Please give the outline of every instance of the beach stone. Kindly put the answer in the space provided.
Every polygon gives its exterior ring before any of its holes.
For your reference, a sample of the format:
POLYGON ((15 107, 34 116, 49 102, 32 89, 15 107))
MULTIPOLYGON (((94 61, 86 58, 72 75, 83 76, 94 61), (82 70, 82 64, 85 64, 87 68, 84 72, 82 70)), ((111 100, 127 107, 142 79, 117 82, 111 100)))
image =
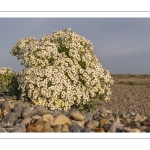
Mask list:
POLYGON ((99 123, 102 128, 105 124, 110 124, 111 122, 110 123, 109 119, 102 118, 104 119, 101 119, 99 123))
POLYGON ((85 113, 84 116, 84 122, 86 123, 92 120, 93 118, 93 114, 89 112, 87 113, 85 113))
POLYGON ((70 126, 70 127, 69 131, 72 132, 80 132, 84 129, 82 127, 76 124, 77 125, 74 125, 70 126))
POLYGON ((84 120, 82 121, 71 120, 71 124, 74 125, 76 124, 82 126, 80 127, 84 128, 84 120))
POLYGON ((26 132, 26 128, 24 124, 19 124, 15 126, 14 126, 12 131, 10 132, 26 132))
POLYGON ((96 113, 93 117, 94 120, 96 120, 100 117, 99 113, 96 113))
POLYGON ((18 117, 16 113, 15 112, 11 112, 5 116, 1 121, 1 123, 2 127, 6 127, 13 126, 15 121, 19 118, 18 117))
POLYGON ((23 103, 19 103, 14 106, 14 110, 13 111, 17 114, 20 119, 21 115, 21 114, 24 108, 26 108, 25 104, 24 106, 23 103))
POLYGON ((135 126, 139 129, 141 126, 139 122, 135 122, 135 126))
POLYGON ((130 116, 133 117, 136 115, 134 112, 129 112, 130 116))
POLYGON ((116 131, 118 128, 121 132, 123 130, 123 126, 119 123, 115 122, 113 122, 110 126, 109 132, 116 132, 116 131))
POLYGON ((42 116, 36 115, 35 115, 31 118, 34 119, 38 120, 42 118, 42 116))
MULTIPOLYGON (((57 114, 53 113, 56 111, 47 110, 44 106, 38 105, 34 107, 34 115, 44 116, 42 115, 46 114, 50 114, 55 116, 57 114)), ((57 110, 57 112, 58 112, 58 111, 57 110)))
POLYGON ((7 132, 5 129, 5 128, 0 127, 0 132, 7 132))
POLYGON ((50 125, 49 132, 54 132, 54 130, 50 125))
POLYGON ((85 128, 80 131, 82 132, 92 132, 94 131, 90 128, 86 127, 85 128))
POLYGON ((141 124, 145 126, 149 126, 150 128, 150 122, 145 121, 144 120, 141 124))
POLYGON ((28 107, 23 109, 21 115, 22 115, 22 119, 23 118, 31 117, 31 118, 35 115, 36 115, 34 111, 34 108, 32 107, 28 107))
POLYGON ((29 125, 32 119, 31 117, 28 117, 24 119, 21 121, 21 124, 27 125, 28 123, 29 125))
POLYGON ((125 121, 128 125, 129 124, 131 123, 131 119, 127 118, 126 117, 125 121))
POLYGON ((61 132, 62 130, 62 125, 58 124, 53 127, 55 133, 56 132, 61 132))
POLYGON ((131 132, 132 129, 129 127, 123 127, 123 131, 127 132, 131 132))
POLYGON ((97 129, 95 128, 98 127, 99 123, 99 122, 95 120, 93 120, 89 122, 86 124, 86 127, 91 128, 93 130, 97 129))
POLYGON ((134 119, 134 121, 138 121, 141 122, 147 120, 145 119, 149 119, 145 116, 136 115, 134 119))
POLYGON ((8 105, 9 103, 9 107, 12 111, 14 108, 15 104, 14 103, 10 103, 9 101, 8 105))
POLYGON ((138 129, 141 131, 145 131, 146 132, 150 131, 147 127, 148 126, 142 126, 138 129))
POLYGON ((62 114, 58 115, 58 116, 54 118, 52 125, 53 126, 57 125, 58 124, 62 125, 65 124, 69 126, 71 126, 71 120, 66 116, 62 114))
POLYGON ((62 127, 62 132, 69 132, 69 127, 67 125, 63 124, 62 127))
POLYGON ((79 121, 83 121, 84 120, 84 116, 77 110, 73 109, 75 110, 72 110, 69 114, 70 117, 74 120, 79 121))
POLYGON ((23 119, 17 119, 14 124, 15 125, 16 125, 20 124, 23 119))
POLYGON ((135 128, 130 130, 132 131, 130 132, 136 132, 140 133, 141 131, 139 129, 135 128))
POLYGON ((125 113, 123 111, 120 115, 120 118, 125 119, 127 118, 125 113))
POLYGON ((41 120, 42 121, 38 121, 34 123, 36 124, 31 124, 27 127, 26 131, 29 132, 50 132, 50 126, 49 122, 41 120))
POLYGON ((4 99, 7 101, 11 101, 15 100, 14 97, 6 95, 4 95, 4 99))
POLYGON ((54 119, 54 117, 50 114, 44 114, 42 117, 42 118, 44 121, 48 121, 50 125, 51 125, 54 119))
POLYGON ((9 102, 5 101, 6 102, 3 102, 1 106, 2 116, 3 117, 10 113, 11 111, 11 109, 9 105, 9 102))
POLYGON ((33 118, 30 122, 30 124, 33 124, 37 121, 39 120, 33 118))
POLYGON ((105 132, 104 128, 100 127, 101 128, 96 128, 95 131, 98 132, 105 132))
POLYGON ((114 121, 120 124, 121 124, 121 118, 116 118, 116 121, 114 121))
POLYGON ((55 117, 63 113, 61 112, 63 111, 55 109, 53 112, 53 116, 55 117))

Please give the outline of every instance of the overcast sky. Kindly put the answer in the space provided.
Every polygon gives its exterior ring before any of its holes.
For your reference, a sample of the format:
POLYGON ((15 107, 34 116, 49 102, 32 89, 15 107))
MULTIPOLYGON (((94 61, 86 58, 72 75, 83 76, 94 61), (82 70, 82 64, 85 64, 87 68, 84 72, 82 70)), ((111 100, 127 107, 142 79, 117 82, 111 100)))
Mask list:
POLYGON ((43 36, 53 33, 54 31, 69 28, 88 39, 92 42, 95 48, 95 53, 104 69, 108 70, 113 74, 124 74, 128 73, 135 74, 150 74, 150 18, 0 18, 0 67, 10 67, 16 72, 20 71, 25 67, 20 65, 21 60, 20 62, 16 57, 11 55, 10 52, 13 46, 19 38, 26 38, 33 35, 36 39, 40 39, 43 36))

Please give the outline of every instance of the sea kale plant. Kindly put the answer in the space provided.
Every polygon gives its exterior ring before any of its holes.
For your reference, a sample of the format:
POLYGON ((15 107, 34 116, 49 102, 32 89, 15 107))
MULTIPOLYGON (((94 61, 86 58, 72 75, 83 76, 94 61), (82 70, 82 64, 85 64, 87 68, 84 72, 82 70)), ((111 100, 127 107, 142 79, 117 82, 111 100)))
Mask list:
POLYGON ((11 95, 20 96, 18 95, 22 92, 19 90, 18 91, 18 86, 19 86, 17 81, 17 77, 14 71, 11 71, 13 70, 9 67, 1 67, 0 70, 0 92, 1 96, 3 94, 11 95))
POLYGON ((20 39, 17 42, 13 47, 10 53, 18 58, 18 59, 22 59, 21 65, 25 65, 25 69, 18 73, 18 77, 19 87, 22 91, 22 96, 28 98, 38 105, 43 105, 45 108, 53 110, 56 109, 68 111, 72 107, 87 109, 90 109, 92 106, 93 100, 96 99, 108 101, 111 93, 110 86, 113 82, 113 80, 108 70, 103 69, 98 59, 94 53, 94 47, 90 41, 81 36, 80 36, 69 28, 64 30, 57 31, 49 35, 41 37, 41 39, 37 40, 32 36, 28 38, 20 39))

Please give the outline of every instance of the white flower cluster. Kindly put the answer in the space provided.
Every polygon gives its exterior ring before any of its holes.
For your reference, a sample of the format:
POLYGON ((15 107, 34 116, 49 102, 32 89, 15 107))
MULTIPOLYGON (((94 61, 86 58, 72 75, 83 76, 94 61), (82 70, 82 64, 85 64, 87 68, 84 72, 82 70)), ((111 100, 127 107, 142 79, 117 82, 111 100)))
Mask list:
POLYGON ((70 109, 72 105, 85 104, 93 98, 97 97, 104 100, 108 100, 111 93, 110 86, 113 82, 109 71, 103 69, 94 53, 94 48, 91 42, 83 37, 74 32, 70 29, 63 30, 57 31, 52 34, 47 36, 43 36, 39 41, 32 37, 27 38, 23 39, 19 39, 17 43, 13 47, 11 54, 16 56, 20 59, 22 59, 22 63, 20 63, 25 65, 25 70, 18 73, 19 77, 18 79, 19 87, 22 91, 22 96, 25 96, 29 98, 37 104, 45 106, 45 108, 53 110, 55 109, 66 110, 66 111, 70 109))
POLYGON ((15 74, 13 70, 9 67, 1 67, 0 70, 0 74, 2 75, 6 75, 15 74))
POLYGON ((3 85, 8 86, 10 84, 13 77, 14 75, 15 77, 15 72, 13 71, 12 70, 10 67, 0 67, 0 85, 3 85))

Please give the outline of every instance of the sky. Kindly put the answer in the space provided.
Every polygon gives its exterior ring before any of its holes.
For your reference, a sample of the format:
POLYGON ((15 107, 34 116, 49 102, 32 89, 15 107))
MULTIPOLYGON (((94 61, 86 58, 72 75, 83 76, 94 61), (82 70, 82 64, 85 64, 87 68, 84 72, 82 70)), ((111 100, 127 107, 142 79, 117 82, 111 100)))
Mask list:
POLYGON ((83 36, 91 41, 94 47, 94 51, 96 56, 98 57, 103 68, 110 71, 111 74, 128 74, 126 73, 135 74, 150 74, 150 18, 0 18, 0 67, 10 67, 16 72, 21 71, 25 67, 20 65, 21 61, 14 56, 11 55, 10 52, 13 46, 13 45, 17 43, 18 39, 23 38, 28 38, 29 36, 33 36, 38 40, 42 37, 53 33, 54 31, 69 28, 76 32, 81 36, 83 36))

